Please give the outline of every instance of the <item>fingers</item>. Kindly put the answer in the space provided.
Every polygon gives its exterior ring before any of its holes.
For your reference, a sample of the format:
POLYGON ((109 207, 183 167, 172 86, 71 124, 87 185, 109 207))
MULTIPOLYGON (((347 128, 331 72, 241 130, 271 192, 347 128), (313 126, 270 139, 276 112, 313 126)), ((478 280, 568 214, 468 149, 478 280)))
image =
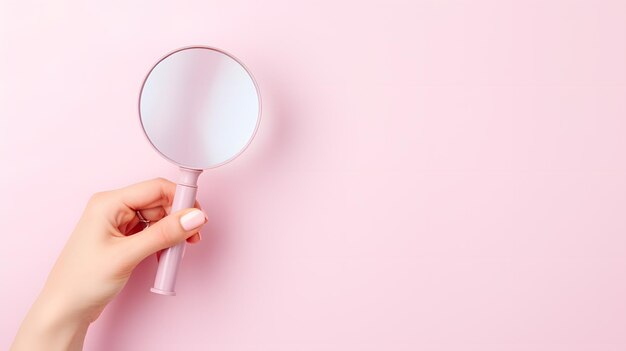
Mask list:
POLYGON ((174 196, 176 189, 176 184, 168 180, 161 178, 151 180, 142 182, 123 188, 113 191, 116 198, 129 208, 133 210, 170 205, 174 196))
POLYGON ((161 178, 151 180, 142 182, 123 188, 111 191, 95 194, 90 201, 91 206, 89 206, 93 211, 101 215, 105 214, 117 227, 132 220, 135 215, 135 211, 141 209, 160 207, 165 207, 171 205, 176 189, 176 184, 165 179, 161 178))
POLYGON ((167 215, 166 210, 162 207, 155 207, 136 211, 134 216, 127 222, 120 225, 118 229, 122 234, 127 235, 131 235, 145 229, 147 226, 139 215, 149 222, 154 222, 158 221, 162 218, 167 215))
POLYGON ((128 246, 129 259, 135 263, 138 263, 146 257, 154 253, 182 242, 196 234, 199 228, 206 223, 206 216, 201 210, 195 209, 186 209, 165 217, 144 230, 127 238, 125 241, 128 246))
POLYGON ((198 232, 196 233, 190 237, 186 239, 187 242, 193 244, 198 243, 201 239, 201 234, 202 233, 198 232))
MULTIPOLYGON (((149 222, 157 222, 168 214, 171 210, 171 206, 157 207, 137 210, 133 216, 128 220, 120 225, 119 225, 118 229, 124 236, 133 235, 147 228, 147 224, 141 219, 147 220, 149 222)), ((187 239, 187 242, 192 243, 200 242, 200 235, 198 234, 187 239)), ((197 200, 194 205, 195 208, 202 210, 202 208, 197 200)), ((123 216, 127 219, 130 216, 123 216)))
MULTIPOLYGON (((155 222, 158 221, 167 215, 166 211, 163 207, 159 206, 159 207, 137 210, 142 215, 144 219, 151 222, 155 222)), ((136 217, 139 219, 138 215, 136 217)))

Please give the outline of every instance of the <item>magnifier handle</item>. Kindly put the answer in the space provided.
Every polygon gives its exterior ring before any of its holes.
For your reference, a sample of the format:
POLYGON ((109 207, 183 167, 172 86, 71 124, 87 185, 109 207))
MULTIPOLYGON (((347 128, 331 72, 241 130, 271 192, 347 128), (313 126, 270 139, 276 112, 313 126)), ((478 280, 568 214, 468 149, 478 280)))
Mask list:
MULTIPOLYGON (((185 240, 183 242, 162 251, 159 262, 154 284, 150 291, 159 294, 173 296, 175 295, 175 287, 177 274, 185 251, 185 240)), ((189 169, 181 167, 181 174, 177 186, 170 213, 174 213, 180 210, 193 207, 195 203, 197 190, 197 179, 202 171, 189 169)))

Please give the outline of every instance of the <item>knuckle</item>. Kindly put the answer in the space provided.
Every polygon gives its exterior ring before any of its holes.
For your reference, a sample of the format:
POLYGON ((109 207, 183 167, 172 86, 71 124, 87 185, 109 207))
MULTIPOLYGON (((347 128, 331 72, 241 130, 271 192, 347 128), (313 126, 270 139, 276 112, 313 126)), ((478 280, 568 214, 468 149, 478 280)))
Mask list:
POLYGON ((151 180, 154 182, 160 184, 169 184, 172 182, 162 177, 157 177, 151 180))
POLYGON ((92 195, 89 199, 88 202, 89 205, 95 205, 100 203, 108 196, 108 192, 103 191, 101 192, 97 192, 93 194, 92 195))

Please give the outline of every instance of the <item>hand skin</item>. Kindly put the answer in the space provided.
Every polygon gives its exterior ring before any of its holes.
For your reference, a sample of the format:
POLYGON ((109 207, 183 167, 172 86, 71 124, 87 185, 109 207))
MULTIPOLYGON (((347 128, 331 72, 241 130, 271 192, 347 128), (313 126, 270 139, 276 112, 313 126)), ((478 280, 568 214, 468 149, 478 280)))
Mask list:
POLYGON ((14 351, 63 350, 81 350, 88 327, 97 319, 105 307, 124 287, 135 267, 145 258, 161 250, 184 241, 195 243, 200 240, 199 228, 206 222, 206 217, 196 202, 197 209, 186 209, 173 214, 167 215, 175 193, 176 184, 164 179, 155 179, 116 190, 94 194, 88 203, 82 216, 55 264, 41 292, 23 321, 10 350, 14 351), (196 227, 186 231, 181 224, 181 217, 186 215, 185 219, 196 217, 196 227), (145 230, 135 211, 140 211, 143 217, 152 223, 145 230))

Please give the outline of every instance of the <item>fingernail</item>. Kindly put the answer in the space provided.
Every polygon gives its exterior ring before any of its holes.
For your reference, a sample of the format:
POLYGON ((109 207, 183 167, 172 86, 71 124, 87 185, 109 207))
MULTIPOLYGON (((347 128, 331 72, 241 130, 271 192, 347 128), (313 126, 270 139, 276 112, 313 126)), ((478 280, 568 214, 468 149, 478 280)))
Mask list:
POLYGON ((189 231, 199 227, 206 222, 206 217, 204 213, 198 209, 194 209, 180 218, 180 223, 184 230, 189 231))

